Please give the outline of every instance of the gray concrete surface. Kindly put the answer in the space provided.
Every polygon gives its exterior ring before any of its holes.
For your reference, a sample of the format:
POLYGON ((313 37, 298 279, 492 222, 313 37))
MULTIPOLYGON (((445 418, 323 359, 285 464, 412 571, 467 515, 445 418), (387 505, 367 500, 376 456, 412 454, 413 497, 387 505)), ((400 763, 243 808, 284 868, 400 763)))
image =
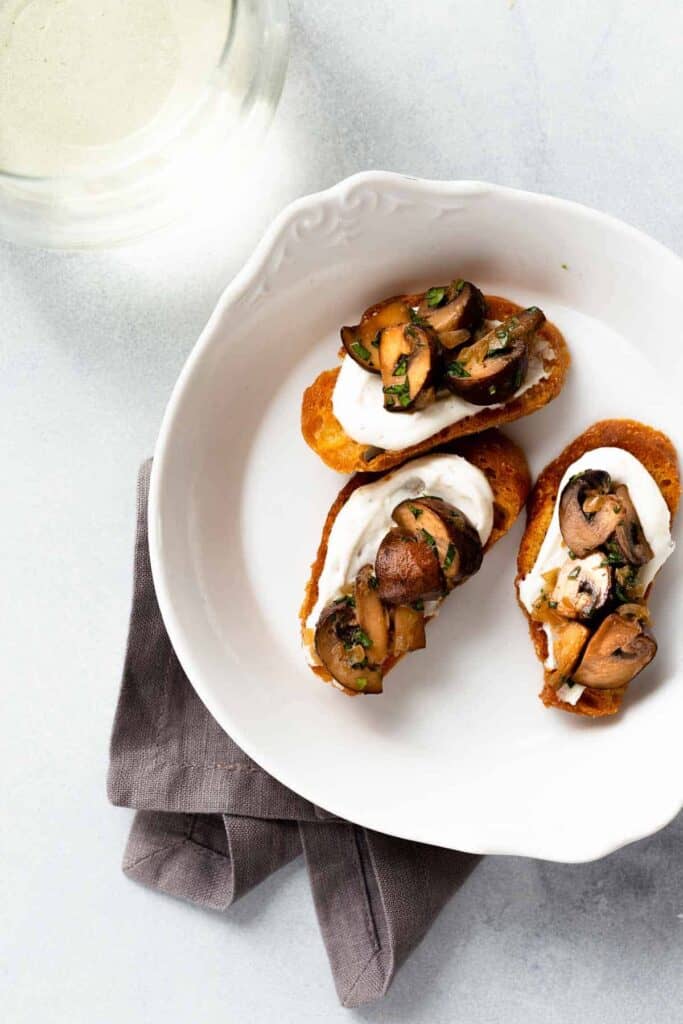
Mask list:
POLYGON ((224 916, 200 911, 137 887, 120 874, 119 864, 130 815, 106 806, 104 788, 108 737, 121 665, 129 601, 134 485, 137 463, 151 451, 169 390, 219 294, 284 202, 363 168, 384 168, 433 177, 476 177, 571 197, 627 219, 675 248, 683 228, 680 42, 683 18, 680 0, 644 4, 635 0, 487 0, 447 2, 292 0, 292 59, 284 97, 269 139, 244 187, 219 206, 146 241, 110 252, 59 255, 0 246, 0 476, 2 480, 0 625, 2 733, 0 748, 0 1005, 7 1024, 182 1021, 297 1022, 348 1020, 528 1024, 662 1024, 679 1019, 683 1000, 683 818, 652 838, 590 866, 564 866, 502 858, 483 860, 412 957, 383 1003, 357 1012, 338 1008, 301 864, 283 870, 224 916))

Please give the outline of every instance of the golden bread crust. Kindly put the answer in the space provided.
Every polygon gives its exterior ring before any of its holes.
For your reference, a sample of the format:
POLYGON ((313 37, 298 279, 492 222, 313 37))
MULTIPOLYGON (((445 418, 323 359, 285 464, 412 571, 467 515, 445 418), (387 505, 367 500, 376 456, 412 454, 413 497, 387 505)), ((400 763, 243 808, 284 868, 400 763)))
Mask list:
MULTIPOLYGON (((370 464, 362 457, 369 447, 353 440, 346 434, 333 413, 332 398, 339 368, 323 371, 305 391, 302 399, 301 420, 302 433, 307 443, 330 468, 345 474, 367 471, 370 465, 374 472, 381 472, 446 443, 523 417, 541 408, 557 396, 562 389, 570 362, 569 352, 562 334, 554 325, 546 321, 539 333, 551 351, 543 361, 549 375, 516 398, 499 408, 486 408, 455 423, 422 442, 400 451, 386 451, 375 456, 370 464)), ((507 299, 494 296, 486 296, 488 319, 502 319, 522 311, 522 307, 507 299)))
MULTIPOLYGON (((518 602, 528 620, 530 633, 538 658, 543 662, 547 656, 547 640, 541 624, 533 621, 519 599, 519 584, 523 577, 532 569, 550 523, 561 480, 568 467, 586 452, 599 447, 619 447, 629 452, 641 462, 656 481, 668 506, 673 520, 678 506, 681 488, 676 450, 668 437, 655 429, 633 420, 620 419, 602 421, 594 424, 573 441, 541 473, 529 497, 527 504, 527 523, 519 550, 517 564, 518 571, 515 582, 518 602)), ((570 713, 592 717, 600 717, 616 713, 620 707, 627 687, 612 690, 586 689, 576 706, 560 701, 550 682, 550 673, 544 669, 544 683, 540 698, 546 706, 558 707, 570 713)))

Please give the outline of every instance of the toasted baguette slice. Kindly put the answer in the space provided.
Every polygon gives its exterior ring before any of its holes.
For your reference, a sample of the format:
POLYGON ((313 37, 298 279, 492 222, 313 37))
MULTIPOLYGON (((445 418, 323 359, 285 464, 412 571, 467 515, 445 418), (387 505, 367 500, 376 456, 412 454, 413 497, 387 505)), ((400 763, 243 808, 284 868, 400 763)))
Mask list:
MULTIPOLYGON (((485 408, 447 427, 420 443, 399 451, 386 451, 370 448, 351 439, 344 431, 333 412, 332 399, 339 368, 323 371, 305 391, 302 399, 301 424, 304 439, 330 468, 346 474, 357 472, 381 472, 456 439, 516 420, 538 410, 557 396, 562 389, 570 362, 570 356, 562 334, 554 325, 546 321, 539 333, 546 342, 547 353, 542 360, 549 375, 520 395, 499 408, 485 408)), ((501 320, 521 311, 523 307, 501 297, 486 296, 487 318, 501 320)), ((412 300, 419 301, 419 296, 412 296, 412 300)))
MULTIPOLYGON (((528 621, 530 633, 538 658, 544 663, 548 653, 547 640, 541 624, 532 620, 519 598, 519 584, 533 567, 550 523, 562 478, 568 467, 585 453, 599 447, 617 447, 626 450, 642 463, 657 483, 668 506, 673 519, 678 506, 681 489, 676 451, 671 441, 662 433, 636 421, 623 419, 601 421, 591 426, 564 449, 558 457, 545 468, 538 478, 527 503, 527 523, 518 554, 518 573, 515 581, 518 601, 528 621)), ((575 706, 560 700, 550 682, 551 673, 544 668, 544 686, 539 696, 545 705, 583 716, 598 717, 614 714, 619 710, 627 686, 611 690, 587 688, 575 706)))
MULTIPOLYGON (((498 431, 490 430, 476 436, 465 438, 451 444, 439 447, 438 451, 460 455, 481 470, 487 478, 494 494, 494 519, 492 532, 484 548, 485 553, 511 528, 525 503, 531 484, 528 466, 523 450, 498 431)), ((318 599, 318 584, 326 559, 328 542, 333 525, 341 509, 355 490, 386 475, 381 473, 358 473, 344 486, 331 507, 326 519, 316 557, 311 567, 311 572, 300 613, 302 642, 307 643, 306 622, 318 599)), ((336 682, 325 667, 311 666, 313 672, 326 682, 330 682, 349 696, 357 696, 336 682)), ((383 664, 384 675, 400 660, 391 656, 383 664)))

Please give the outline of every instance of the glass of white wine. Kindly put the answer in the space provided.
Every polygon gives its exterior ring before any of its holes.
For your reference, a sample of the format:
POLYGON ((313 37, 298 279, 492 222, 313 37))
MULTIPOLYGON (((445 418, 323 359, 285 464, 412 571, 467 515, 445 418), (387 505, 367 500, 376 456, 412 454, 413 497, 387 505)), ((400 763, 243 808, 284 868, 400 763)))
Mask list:
POLYGON ((287 62, 288 14, 285 0, 0 0, 0 235, 19 243, 55 247, 83 247, 113 244, 165 223, 209 189, 212 176, 220 175, 223 189, 229 187, 230 173, 237 174, 270 121, 281 92, 287 62))

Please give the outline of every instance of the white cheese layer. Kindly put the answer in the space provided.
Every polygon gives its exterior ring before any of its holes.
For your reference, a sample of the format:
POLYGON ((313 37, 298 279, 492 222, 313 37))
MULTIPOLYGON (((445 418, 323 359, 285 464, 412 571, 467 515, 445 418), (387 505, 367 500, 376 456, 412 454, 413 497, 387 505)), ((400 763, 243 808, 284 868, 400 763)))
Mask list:
MULTIPOLYGON (((358 443, 381 448, 390 451, 398 451, 419 443, 451 425, 486 408, 499 408, 502 402, 488 406, 474 405, 453 394, 441 396, 427 408, 410 413, 389 412, 384 407, 381 377, 365 370, 349 357, 344 357, 334 389, 332 403, 335 416, 348 436, 358 443)), ((538 336, 530 354, 527 374, 515 397, 520 395, 549 375, 543 361, 554 357, 551 347, 538 336)))
MULTIPOLYGON (((654 557, 638 570, 636 579, 639 586, 646 588, 675 548, 671 535, 669 509, 656 482, 641 462, 628 452, 617 447, 601 447, 585 453, 568 468, 561 481, 550 524, 533 568, 520 582, 519 591, 520 599, 530 613, 545 587, 544 574, 561 566, 568 556, 568 549, 562 538, 559 525, 559 499, 568 480, 578 473, 588 469, 603 470, 609 473, 614 483, 626 485, 654 557)), ((566 690, 574 705, 585 688, 576 684, 572 687, 561 687, 557 694, 563 699, 562 691, 566 690)), ((545 664, 549 670, 556 667, 553 651, 551 629, 545 626, 549 652, 545 664)))
MULTIPOLYGON (((427 455, 393 471, 375 482, 356 488, 338 514, 330 533, 325 563, 319 579, 318 599, 307 620, 306 627, 313 632, 323 608, 340 594, 343 588, 354 580, 359 570, 366 564, 374 564, 378 548, 386 533, 396 525, 390 514, 400 502, 426 494, 438 496, 461 510, 477 529, 482 545, 488 541, 493 525, 493 493, 484 473, 461 456, 449 454, 427 455)), ((317 658, 312 642, 305 644, 310 661, 316 664, 317 658)))

